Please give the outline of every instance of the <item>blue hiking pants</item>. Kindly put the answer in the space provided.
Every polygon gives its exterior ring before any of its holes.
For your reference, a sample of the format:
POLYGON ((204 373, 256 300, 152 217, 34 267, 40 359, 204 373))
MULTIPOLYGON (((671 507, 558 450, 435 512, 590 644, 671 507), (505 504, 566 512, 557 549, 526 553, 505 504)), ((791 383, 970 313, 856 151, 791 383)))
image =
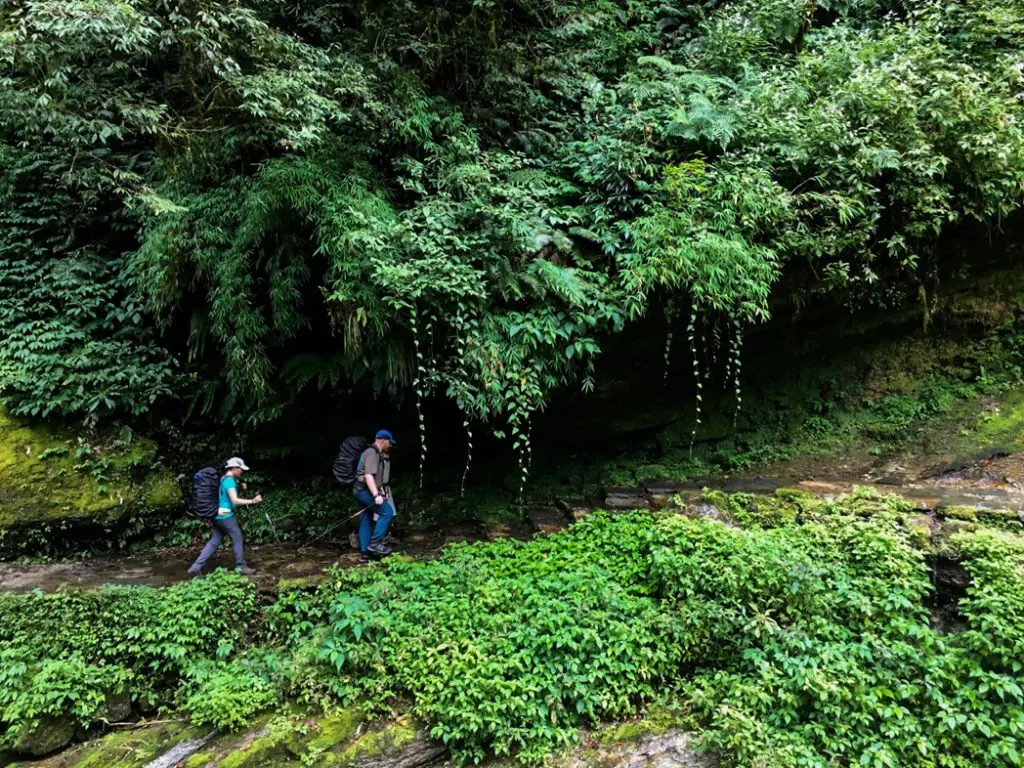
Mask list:
POLYGON ((383 504, 379 505, 374 504, 374 498, 367 489, 356 493, 355 497, 360 508, 365 508, 360 518, 359 535, 360 552, 366 552, 371 543, 378 544, 382 542, 387 533, 394 515, 394 509, 390 500, 386 499, 383 504), (373 523, 374 514, 378 516, 376 524, 373 523))

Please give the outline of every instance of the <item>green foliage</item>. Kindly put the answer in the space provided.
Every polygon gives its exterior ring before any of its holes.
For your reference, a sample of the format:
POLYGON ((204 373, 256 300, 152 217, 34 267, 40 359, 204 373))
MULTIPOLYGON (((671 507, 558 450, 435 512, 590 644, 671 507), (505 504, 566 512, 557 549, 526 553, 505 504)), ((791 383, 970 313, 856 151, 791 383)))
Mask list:
MULTIPOLYGON (((0 642, 4 649, 0 667, 4 692, 0 697, 0 721, 8 725, 4 744, 33 729, 43 715, 70 717, 84 727, 104 717, 106 697, 127 688, 136 700, 147 701, 175 688, 186 671, 202 659, 223 659, 243 647, 249 626, 256 618, 255 595, 250 583, 236 575, 220 572, 203 579, 161 590, 149 588, 109 588, 92 592, 0 593, 0 642)), ((254 699, 263 690, 250 685, 254 699)))
POLYGON ((548 4, 418 0, 374 6, 344 0, 328 15, 317 2, 197 3, 181 8, 140 0, 99 7, 91 0, 23 5, 3 11, 0 52, 0 258, 10 279, 0 289, 0 392, 20 412, 99 416, 141 411, 170 394, 222 417, 238 411, 252 423, 274 419, 310 385, 344 391, 357 381, 394 395, 411 385, 419 402, 431 394, 451 397, 466 418, 508 426, 524 477, 530 466, 530 420, 557 387, 591 384, 592 366, 606 336, 664 303, 726 334, 737 402, 742 326, 763 320, 782 270, 792 273, 797 297, 828 291, 848 303, 899 304, 939 274, 938 238, 962 221, 998 222, 1020 207, 1024 186, 1020 93, 1021 9, 1012 0, 904 5, 877 0, 808 5, 789 1, 694 4, 564 0, 548 4))
POLYGON ((75 726, 86 728, 107 716, 109 697, 121 694, 134 677, 123 667, 87 664, 79 654, 55 658, 35 659, 23 648, 15 646, 0 650, 0 746, 12 747, 45 723, 69 719, 75 726))
POLYGON ((221 729, 232 729, 247 725, 255 715, 273 705, 277 700, 277 692, 270 683, 242 662, 232 661, 228 662, 207 662, 193 666, 189 671, 189 683, 184 692, 184 707, 195 725, 208 725, 221 729))
POLYGON ((450 547, 439 560, 428 564, 396 563, 385 570, 367 569, 343 573, 319 590, 319 600, 291 599, 272 610, 267 618, 276 635, 303 646, 314 624, 325 620, 325 632, 313 634, 318 667, 308 673, 320 686, 346 698, 361 697, 378 707, 394 696, 412 697, 414 712, 432 724, 432 735, 449 745, 461 758, 481 759, 487 750, 500 754, 518 753, 524 760, 540 759, 553 745, 571 742, 581 724, 632 711, 635 704, 654 695, 656 682, 679 664, 681 648, 673 639, 673 623, 658 617, 654 604, 643 595, 642 577, 647 541, 640 518, 626 515, 615 518, 596 516, 567 535, 524 545, 515 542, 450 547))
POLYGON ((436 563, 403 563, 339 574, 312 595, 293 593, 268 614, 269 639, 295 647, 298 658, 317 661, 290 685, 318 686, 329 696, 363 698, 372 709, 405 698, 462 760, 511 751, 528 763, 573 739, 580 725, 633 712, 657 691, 676 690, 705 728, 703 743, 741 765, 828 766, 838 759, 851 764, 917 766, 1015 765, 1022 717, 1018 578, 1024 546, 1018 536, 989 531, 956 537, 956 548, 974 580, 962 605, 971 627, 962 634, 944 637, 928 626, 929 573, 903 517, 911 510, 903 500, 864 492, 828 503, 793 494, 762 502, 739 495, 715 500, 722 508, 744 513, 752 526, 743 530, 704 520, 596 513, 568 532, 522 545, 508 542, 451 548, 436 563))
MULTIPOLYGON (((226 573, 164 590, 124 589, 87 593, 0 596, 0 685, 5 745, 46 717, 71 717, 83 727, 102 719, 108 694, 124 687, 178 689, 177 701, 196 723, 235 729, 281 700, 323 706, 358 702, 370 715, 409 709, 461 760, 479 760, 497 752, 532 764, 577 738, 581 727, 632 716, 652 702, 671 707, 701 729, 703 745, 735 764, 778 767, 850 765, 942 768, 1019 765, 1024 721, 1020 568, 1024 558, 1024 538, 984 527, 951 537, 945 554, 957 557, 972 579, 958 607, 966 628, 946 636, 929 626, 930 572, 907 521, 912 506, 898 497, 860 491, 831 502, 792 492, 768 498, 718 494, 707 497, 731 518, 730 524, 671 515, 594 513, 568 531, 527 542, 506 541, 452 546, 430 563, 393 558, 383 565, 334 572, 314 591, 286 590, 264 612, 257 633, 253 591, 226 573)), ((313 762, 348 737, 324 734, 321 741, 295 747, 313 762)), ((380 733, 404 744, 415 732, 402 724, 380 733)), ((338 733, 351 734, 358 718, 343 716, 338 733)), ((276 749, 291 737, 270 733, 265 745, 276 749)), ((354 756, 369 745, 345 747, 354 756)))
MULTIPOLYGON (((925 568, 889 515, 869 519, 837 518, 800 527, 761 532, 696 529, 691 522, 676 522, 672 536, 684 544, 655 557, 655 571, 661 573, 663 592, 674 598, 682 614, 707 630, 715 664, 682 686, 710 723, 704 744, 735 755, 739 763, 771 766, 828 765, 837 757, 852 764, 918 766, 1016 765, 1019 761, 1018 730, 1024 716, 1019 663, 1006 656, 995 667, 977 644, 978 632, 990 623, 1013 632, 1011 614, 990 605, 983 619, 975 612, 969 632, 944 639, 928 626, 921 599, 930 590, 925 568), (711 561, 727 566, 708 569, 711 561)), ((1021 553, 1019 539, 998 548, 990 539, 976 545, 967 566, 976 580, 967 603, 1002 587, 984 577, 992 560, 1005 567, 1021 553)), ((1010 654, 1020 640, 1001 636, 992 643, 1010 654)))
POLYGON ((51 593, 0 593, 0 642, 27 650, 37 657, 80 655, 90 663, 120 664, 145 673, 154 684, 177 676, 191 657, 226 657, 238 648, 245 635, 247 626, 255 617, 254 593, 249 582, 232 574, 218 572, 203 580, 180 584, 163 590, 148 588, 109 588, 97 591, 74 591, 51 593))

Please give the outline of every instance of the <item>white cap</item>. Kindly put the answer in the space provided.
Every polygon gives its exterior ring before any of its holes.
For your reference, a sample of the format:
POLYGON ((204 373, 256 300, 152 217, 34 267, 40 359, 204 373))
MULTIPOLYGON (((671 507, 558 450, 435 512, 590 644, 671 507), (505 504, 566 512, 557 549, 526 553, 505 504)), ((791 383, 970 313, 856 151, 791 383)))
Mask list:
POLYGON ((227 461, 225 466, 227 469, 236 468, 240 468, 247 471, 249 470, 249 468, 240 457, 232 457, 227 461))

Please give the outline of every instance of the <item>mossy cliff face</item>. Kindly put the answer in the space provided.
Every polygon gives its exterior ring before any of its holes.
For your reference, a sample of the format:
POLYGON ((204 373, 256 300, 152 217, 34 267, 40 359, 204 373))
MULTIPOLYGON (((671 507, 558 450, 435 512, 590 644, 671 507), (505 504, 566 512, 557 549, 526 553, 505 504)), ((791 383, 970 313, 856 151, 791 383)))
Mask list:
POLYGON ((35 425, 13 418, 0 408, 0 549, 4 548, 4 540, 19 532, 35 529, 51 530, 81 524, 107 525, 134 515, 181 505, 181 495, 173 474, 156 465, 156 445, 151 441, 134 437, 127 433, 99 442, 44 426, 35 425))

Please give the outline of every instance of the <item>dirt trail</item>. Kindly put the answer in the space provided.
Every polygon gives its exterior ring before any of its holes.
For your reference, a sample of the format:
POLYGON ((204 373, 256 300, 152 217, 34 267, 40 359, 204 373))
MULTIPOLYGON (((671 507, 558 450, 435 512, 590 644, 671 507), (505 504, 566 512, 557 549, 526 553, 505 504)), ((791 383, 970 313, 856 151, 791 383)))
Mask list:
MULTIPOLYGON (((712 477, 685 484, 651 483, 645 488, 611 489, 600 498, 527 509, 526 520, 494 526, 455 525, 433 533, 411 533, 393 542, 395 550, 423 560, 436 556, 448 543, 511 537, 525 539, 537 532, 551 532, 564 527, 596 505, 617 509, 646 507, 659 496, 666 502, 676 491, 693 498, 704 487, 757 494, 772 493, 783 487, 807 491, 826 498, 847 494, 857 486, 871 486, 884 493, 898 493, 917 503, 919 509, 933 511, 941 507, 1024 510, 1024 455, 987 454, 964 460, 913 466, 891 462, 882 466, 805 457, 775 465, 755 474, 712 477)), ((0 564, 0 591, 55 591, 60 588, 93 588, 109 585, 167 586, 187 579, 186 570, 198 552, 198 548, 157 550, 135 555, 116 555, 45 564, 0 564)), ((314 583, 330 566, 353 567, 358 565, 357 551, 343 543, 322 542, 308 547, 292 544, 269 544, 247 547, 250 564, 258 570, 252 579, 262 591, 273 591, 290 582, 314 583)), ((207 568, 231 567, 229 546, 223 546, 207 568)))
MULTIPOLYGON (((62 587, 84 589, 118 585, 168 586, 189 579, 186 572, 198 553, 199 547, 188 549, 162 549, 134 555, 115 555, 43 564, 0 564, 0 591, 55 591, 62 587)), ((251 578, 261 591, 273 591, 290 582, 316 582, 330 566, 358 567, 358 554, 348 543, 323 543, 311 546, 292 544, 266 544, 247 547, 247 559, 257 572, 251 578)), ((394 550, 419 559, 435 557, 448 544, 460 541, 472 541, 499 538, 528 538, 533 532, 527 523, 501 525, 490 528, 463 525, 453 526, 443 532, 409 534, 393 542, 394 550)), ((219 567, 232 568, 230 545, 224 544, 204 570, 210 572, 219 567)))

